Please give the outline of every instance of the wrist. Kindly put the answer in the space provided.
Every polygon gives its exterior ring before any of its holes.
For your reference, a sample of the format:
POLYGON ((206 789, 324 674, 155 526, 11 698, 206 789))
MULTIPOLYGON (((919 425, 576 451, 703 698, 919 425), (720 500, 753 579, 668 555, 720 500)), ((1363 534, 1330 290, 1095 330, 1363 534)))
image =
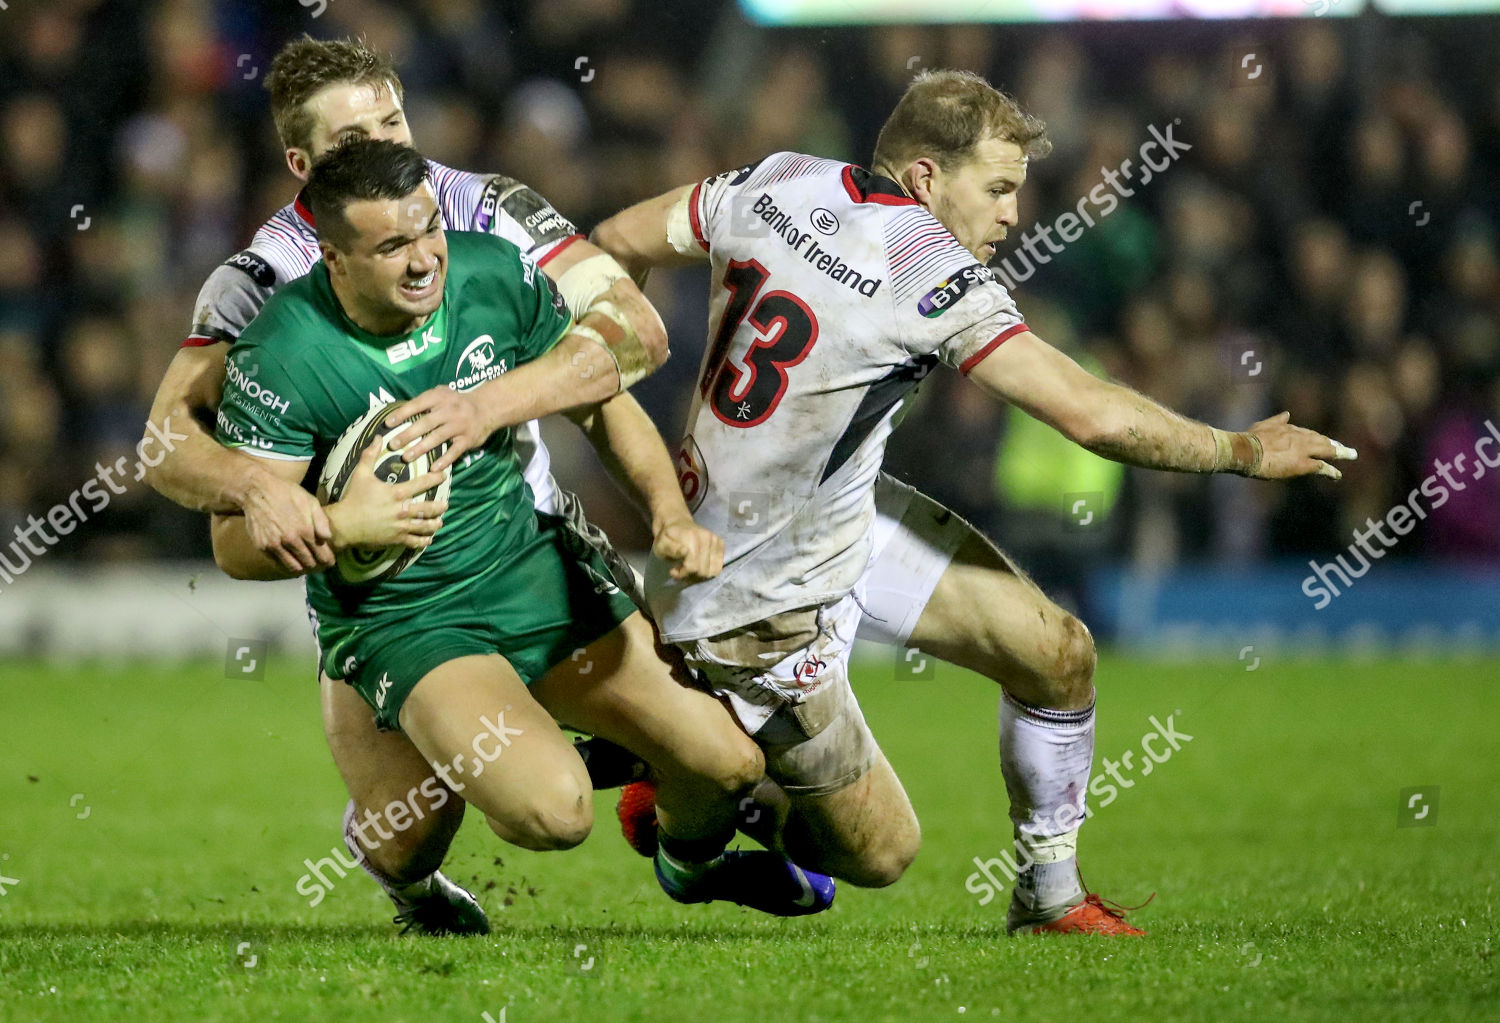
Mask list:
POLYGON ((323 510, 329 523, 330 531, 330 546, 337 552, 353 546, 349 534, 349 523, 346 517, 346 509, 341 501, 323 506, 323 510))
POLYGON ((692 522, 692 517, 685 505, 679 502, 653 508, 651 515, 651 529, 653 540, 658 537, 669 526, 683 521, 692 522))
POLYGON ((1248 432, 1231 432, 1211 428, 1215 445, 1215 460, 1213 472, 1226 472, 1249 477, 1255 476, 1260 470, 1263 457, 1263 445, 1259 438, 1248 432))
POLYGON ((224 497, 242 512, 248 505, 265 497, 276 483, 281 482, 258 463, 255 458, 247 456, 241 460, 249 464, 242 471, 235 473, 233 479, 225 485, 224 497))

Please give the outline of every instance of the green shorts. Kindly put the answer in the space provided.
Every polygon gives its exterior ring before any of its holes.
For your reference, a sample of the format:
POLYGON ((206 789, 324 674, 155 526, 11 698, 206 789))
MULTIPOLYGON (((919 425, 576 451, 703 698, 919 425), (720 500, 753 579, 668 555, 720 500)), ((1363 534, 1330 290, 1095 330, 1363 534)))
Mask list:
POLYGON ((611 631, 638 609, 616 585, 604 560, 563 518, 539 513, 537 533, 455 593, 417 610, 333 621, 320 620, 317 629, 325 673, 350 683, 372 708, 381 730, 398 730, 401 705, 424 676, 445 662, 468 655, 498 654, 504 657, 529 687, 553 667, 611 631))

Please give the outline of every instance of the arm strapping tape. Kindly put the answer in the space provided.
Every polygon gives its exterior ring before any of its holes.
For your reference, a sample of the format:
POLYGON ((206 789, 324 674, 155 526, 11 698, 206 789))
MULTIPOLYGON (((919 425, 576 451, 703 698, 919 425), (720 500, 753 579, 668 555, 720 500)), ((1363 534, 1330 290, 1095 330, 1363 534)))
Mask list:
POLYGON ((669 210, 667 218, 667 241, 679 255, 690 256, 706 256, 692 229, 690 206, 695 190, 688 190, 669 210))

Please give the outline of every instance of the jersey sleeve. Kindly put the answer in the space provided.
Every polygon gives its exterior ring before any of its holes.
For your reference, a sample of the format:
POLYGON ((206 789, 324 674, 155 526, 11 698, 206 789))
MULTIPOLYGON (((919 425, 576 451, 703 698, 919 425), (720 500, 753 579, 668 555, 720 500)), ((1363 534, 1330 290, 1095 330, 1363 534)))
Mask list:
POLYGON ((259 345, 239 343, 232 348, 226 360, 226 379, 217 417, 216 437, 222 444, 257 456, 286 460, 311 460, 315 453, 315 433, 310 407, 298 390, 284 362, 274 353, 259 345))
POLYGON ((714 175, 698 184, 689 196, 688 215, 693 235, 705 252, 711 252, 717 239, 763 236, 768 230, 762 217, 763 208, 757 204, 766 200, 765 187, 815 172, 832 161, 793 152, 777 152, 739 168, 714 175))
POLYGON ((574 225, 537 192, 515 179, 502 175, 483 175, 451 169, 429 161, 446 225, 451 229, 487 233, 509 241, 543 265, 582 236, 574 225))
POLYGON ((278 284, 276 271, 268 261, 251 249, 246 249, 217 267, 205 281, 198 295, 191 327, 182 347, 200 347, 220 342, 233 343, 256 316, 273 294, 278 284))
MULTIPOLYGON (((889 252, 893 278, 904 282, 892 292, 898 320, 909 347, 917 354, 936 354, 945 363, 966 375, 1002 343, 1028 329, 1009 291, 994 275, 945 230, 934 245, 927 230, 913 231, 909 249, 903 249, 899 239, 889 252)), ((923 212, 923 220, 938 223, 923 212)))
POLYGON ((549 278, 541 272, 536 261, 521 252, 522 272, 520 285, 523 335, 517 358, 518 365, 534 360, 554 348, 572 325, 573 321, 565 302, 549 278))

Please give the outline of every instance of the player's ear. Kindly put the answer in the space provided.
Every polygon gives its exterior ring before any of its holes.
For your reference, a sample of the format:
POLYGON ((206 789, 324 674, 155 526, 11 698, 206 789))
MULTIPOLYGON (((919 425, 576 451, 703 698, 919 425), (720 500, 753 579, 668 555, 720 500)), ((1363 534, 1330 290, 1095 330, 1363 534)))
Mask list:
POLYGON ((934 197, 934 185, 939 169, 935 161, 926 157, 920 157, 912 162, 903 174, 903 184, 923 206, 930 206, 934 197))
POLYGON ((344 272, 342 261, 342 254, 339 250, 329 243, 320 239, 319 246, 323 260, 331 275, 338 276, 344 272))
POLYGON ((285 156, 287 165, 292 174, 305 184, 309 178, 312 161, 310 154, 304 149, 295 147, 286 149, 285 156))

